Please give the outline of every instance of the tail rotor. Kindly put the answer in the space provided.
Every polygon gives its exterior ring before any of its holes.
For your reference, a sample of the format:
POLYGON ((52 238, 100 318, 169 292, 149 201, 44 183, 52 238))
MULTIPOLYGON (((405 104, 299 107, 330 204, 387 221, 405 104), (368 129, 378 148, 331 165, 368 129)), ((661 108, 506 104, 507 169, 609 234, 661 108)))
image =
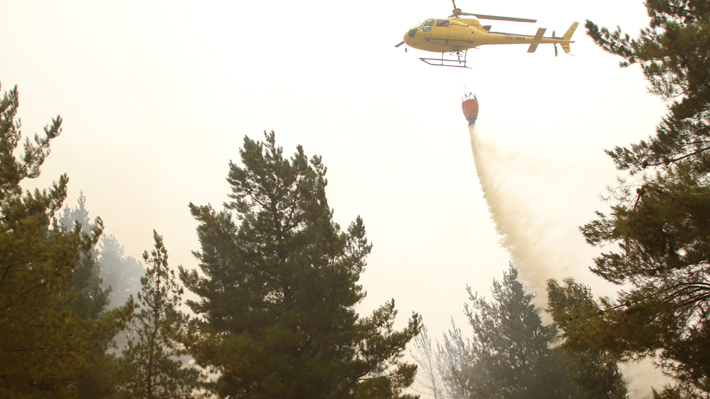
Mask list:
MULTIPOLYGON (((558 55, 558 50, 557 43, 554 43, 554 47, 555 57, 559 56, 558 55)), ((554 30, 552 36, 555 37, 556 37, 555 31, 554 30)))

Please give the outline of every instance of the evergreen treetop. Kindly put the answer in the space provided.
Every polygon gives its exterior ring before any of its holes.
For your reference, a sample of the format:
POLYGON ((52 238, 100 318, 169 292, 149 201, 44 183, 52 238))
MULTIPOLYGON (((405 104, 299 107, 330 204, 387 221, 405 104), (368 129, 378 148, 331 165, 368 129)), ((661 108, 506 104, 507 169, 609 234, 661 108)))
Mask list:
MULTIPOLYGON (((557 324, 543 325, 540 315, 541 310, 532 305, 533 295, 526 292, 518 277, 518 271, 511 266, 501 282, 494 280, 492 287, 492 301, 479 297, 468 289, 471 305, 464 307, 474 336, 470 340, 463 337, 460 329, 453 325, 444 337, 444 345, 439 345, 438 365, 447 394, 452 398, 485 399, 531 399, 540 398, 579 399, 624 399, 627 393, 626 386, 616 363, 618 359, 596 348, 581 348, 565 343, 560 348, 557 324)), ((585 302, 580 298, 573 298, 565 304, 578 307, 585 302)), ((561 338, 568 339, 564 333, 561 338)))
POLYGON ((708 65, 710 50, 710 5, 705 0, 647 0, 645 4, 651 20, 649 26, 641 30, 636 40, 621 32, 621 27, 612 32, 605 28, 600 28, 590 20, 586 24, 588 33, 597 44, 605 50, 622 58, 620 65, 624 67, 634 64, 640 65, 649 83, 650 92, 670 102, 669 113, 658 127, 656 135, 629 148, 617 147, 612 151, 607 151, 612 157, 620 170, 641 171, 649 167, 664 166, 688 160, 698 174, 710 172, 710 86, 710 69, 708 65))
POLYGON ((492 286, 492 302, 480 298, 467 287, 471 306, 466 305, 465 311, 474 334, 476 345, 472 346, 475 363, 470 376, 475 382, 472 386, 484 386, 492 393, 498 394, 503 398, 563 397, 564 391, 558 392, 566 383, 564 373, 556 372, 549 344, 556 333, 552 326, 543 326, 538 310, 532 302, 533 295, 525 292, 523 286, 518 280, 518 270, 511 266, 501 282, 494 280, 492 286))
MULTIPOLYGON (((68 289, 75 291, 76 296, 70 305, 74 312, 85 318, 96 319, 105 309, 109 303, 109 296, 112 291, 111 287, 103 287, 102 270, 98 258, 98 252, 96 248, 96 240, 92 240, 94 243, 88 251, 82 251, 73 272, 73 276, 68 285, 68 289)), ((62 213, 58 220, 59 224, 56 228, 68 231, 79 229, 91 237, 96 234, 95 229, 100 228, 101 234, 103 230, 100 218, 91 223, 86 205, 86 199, 82 190, 78 199, 76 208, 70 208, 67 204, 63 209, 62 213)))
POLYGON ((161 236, 154 231, 154 248, 150 253, 144 252, 143 258, 148 267, 141 281, 141 291, 138 295, 137 311, 130 329, 128 344, 122 351, 119 361, 122 382, 118 390, 122 397, 147 399, 192 398, 201 376, 198 370, 184 366, 179 357, 187 352, 184 347, 188 318, 179 309, 183 292, 175 277, 175 272, 168 267, 168 254, 161 236))
POLYGON ((368 317, 360 318, 354 308, 366 295, 358 281, 371 247, 366 238, 364 225, 359 216, 344 233, 334 221, 325 194, 325 167, 318 156, 308 159, 300 145, 291 159, 285 159, 272 131, 261 143, 245 137, 241 151, 241 166, 230 162, 228 181, 232 189, 225 211, 217 212, 210 206, 189 205, 192 213, 199 223, 198 234, 202 249, 196 253, 202 274, 181 270, 181 277, 188 288, 200 297, 200 301, 188 301, 188 305, 202 318, 202 340, 192 347, 191 353, 199 364, 221 372, 214 388, 220 396, 234 398, 365 398, 369 397, 406 398, 402 390, 412 384, 416 367, 401 361, 401 353, 420 328, 420 317, 414 313, 405 330, 397 331, 392 327, 395 316, 394 301, 388 302, 368 317))

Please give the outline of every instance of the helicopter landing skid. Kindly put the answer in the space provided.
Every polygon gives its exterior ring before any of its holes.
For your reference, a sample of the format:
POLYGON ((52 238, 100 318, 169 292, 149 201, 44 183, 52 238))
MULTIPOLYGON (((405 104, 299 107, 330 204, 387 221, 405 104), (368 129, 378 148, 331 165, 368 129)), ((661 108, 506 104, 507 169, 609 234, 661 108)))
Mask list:
POLYGON ((448 59, 444 58, 444 53, 442 52, 442 58, 420 58, 420 60, 430 65, 435 66, 455 67, 464 68, 471 68, 466 65, 467 61, 466 62, 467 51, 465 51, 452 53, 451 55, 457 55, 457 59, 448 59), (463 52, 463 57, 461 56, 463 52))

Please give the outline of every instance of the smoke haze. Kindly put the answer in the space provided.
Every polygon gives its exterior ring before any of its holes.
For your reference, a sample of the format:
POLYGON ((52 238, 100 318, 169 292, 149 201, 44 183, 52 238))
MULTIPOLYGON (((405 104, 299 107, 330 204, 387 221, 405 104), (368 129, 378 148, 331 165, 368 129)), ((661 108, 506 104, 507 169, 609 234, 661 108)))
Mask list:
MULTIPOLYGON (((500 237, 500 243, 509 252, 512 263, 519 269, 521 278, 528 291, 536 293, 536 305, 546 309, 546 281, 551 278, 559 280, 569 277, 592 286, 595 297, 611 295, 619 288, 592 275, 588 268, 598 251, 585 243, 577 226, 587 222, 593 214, 578 210, 594 206, 600 208, 600 201, 591 202, 601 190, 591 192, 598 186, 590 182, 588 190, 568 190, 579 180, 580 170, 573 166, 583 164, 584 160, 571 158, 566 159, 525 149, 511 141, 507 141, 505 146, 499 145, 473 124, 470 128, 470 139, 476 170, 491 218, 500 237)), ((655 368, 650 359, 623 364, 622 370, 629 384, 629 390, 632 398, 643 398, 651 396, 651 386, 659 387, 672 381, 655 368)), ((550 317, 543 312, 543 320, 551 322, 550 317)))
MULTIPOLYGON (((470 127, 471 145, 479 181, 502 246, 508 250, 512 262, 520 271, 521 276, 530 291, 537 293, 539 307, 546 307, 546 279, 573 276, 580 270, 586 271, 586 261, 580 258, 578 249, 585 245, 574 219, 570 214, 570 205, 565 209, 565 198, 554 188, 556 180, 549 176, 555 172, 549 162, 512 145, 501 150, 474 126, 470 127)), ((565 177, 557 174, 556 179, 565 177)))

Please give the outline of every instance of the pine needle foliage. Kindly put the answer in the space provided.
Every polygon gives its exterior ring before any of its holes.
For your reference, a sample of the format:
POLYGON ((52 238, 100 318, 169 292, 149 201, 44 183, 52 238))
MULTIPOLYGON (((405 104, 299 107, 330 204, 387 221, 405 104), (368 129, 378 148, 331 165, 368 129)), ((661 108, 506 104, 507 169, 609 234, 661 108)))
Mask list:
MULTIPOLYGON (((638 143, 608 151, 618 169, 629 173, 622 186, 611 193, 612 208, 609 216, 599 212, 597 219, 582 227, 587 243, 599 246, 612 245, 614 249, 596 258, 593 272, 612 282, 630 287, 612 299, 605 299, 602 304, 603 321, 612 327, 604 339, 609 348, 626 359, 657 355, 659 365, 678 382, 668 393, 687 395, 710 395, 710 103, 710 3, 703 0, 647 0, 646 5, 651 21, 635 39, 617 29, 612 32, 587 20, 588 33, 602 49, 622 57, 621 66, 640 65, 649 83, 649 91, 669 102, 669 112, 659 124, 655 135, 638 143)), ((591 342, 601 339, 589 337, 591 342)))
POLYGON ((625 399, 628 393, 624 379, 617 365, 621 359, 613 350, 608 349, 610 343, 602 341, 609 336, 603 330, 610 327, 602 321, 600 309, 593 297, 589 288, 570 279, 565 279, 562 286, 555 280, 548 280, 548 311, 552 316, 559 333, 559 337, 562 342, 561 346, 567 358, 567 371, 570 378, 578 388, 579 397, 591 399, 598 398, 625 399), (598 342, 592 344, 588 343, 587 338, 598 342), (586 335, 584 340, 578 339, 581 334, 586 335))
POLYGON ((19 159, 14 153, 21 140, 20 123, 16 118, 19 101, 17 87, 4 94, 0 102, 0 338, 0 397, 26 398, 33 397, 65 398, 77 396, 77 382, 93 363, 90 357, 104 349, 104 345, 122 328, 132 311, 131 307, 123 307, 93 318, 78 314, 71 307, 79 293, 70 286, 81 254, 89 252, 100 235, 102 228, 100 218, 91 232, 83 231, 78 224, 72 231, 64 231, 51 221, 66 199, 68 179, 64 174, 48 189, 24 192, 21 184, 24 180, 39 177, 40 168, 49 152, 50 142, 61 134, 61 118, 57 117, 44 130, 44 137, 35 134, 33 141, 26 139, 19 159))
POLYGON ((190 398, 198 387, 201 375, 197 369, 186 367, 179 358, 186 352, 183 345, 187 319, 179 310, 183 290, 176 280, 174 271, 168 267, 168 254, 161 236, 154 231, 154 249, 149 253, 144 251, 143 258, 147 266, 146 274, 141 279, 142 290, 138 295, 138 311, 135 315, 127 345, 123 350, 119 362, 122 382, 118 392, 125 398, 150 399, 190 398))
MULTIPOLYGON (((512 265, 501 282, 494 280, 492 287, 492 300, 487 300, 468 290, 471 303, 464 308, 474 335, 471 340, 463 338, 462 331, 453 325, 444 337, 444 345, 439 345, 439 361, 441 373, 448 396, 452 398, 485 399, 524 399, 547 398, 572 399, 624 399, 628 396, 625 383, 616 363, 617 359, 595 349, 579 348, 559 341, 567 338, 563 323, 563 335, 559 335, 557 324, 543 325, 540 315, 541 310, 533 305, 533 294, 526 293, 522 284, 518 279, 518 271, 512 265)), ((573 298, 565 304, 579 306, 586 303, 579 298, 573 298)))
POLYGON ((300 145, 290 159, 284 157, 282 148, 276 146, 273 131, 261 143, 245 137, 241 154, 241 166, 230 162, 228 181, 232 189, 225 211, 217 212, 210 206, 189 206, 197 221, 201 251, 196 252, 201 272, 181 270, 181 280, 201 299, 187 303, 200 318, 201 339, 190 350, 196 362, 220 375, 212 387, 221 398, 413 398, 402 391, 413 383, 416 366, 400 361, 405 346, 421 329, 421 318, 415 313, 402 331, 393 329, 396 312, 393 299, 366 317, 359 317, 354 308, 366 296, 358 281, 372 247, 366 238, 364 224, 359 217, 344 231, 335 223, 325 195, 326 169, 318 155, 308 159, 300 145))
POLYGON ((475 345, 472 345, 472 357, 475 363, 467 365, 471 396, 485 398, 566 398, 569 392, 569 383, 563 370, 549 346, 555 334, 554 326, 544 326, 539 315, 540 311, 532 303, 533 295, 525 292, 523 286, 518 280, 518 270, 511 266, 504 274, 503 281, 492 281, 492 301, 479 297, 468 288, 470 303, 464 308, 474 334, 475 345))
MULTIPOLYGON (((78 261, 68 287, 76 292, 77 296, 71 304, 72 310, 83 317, 95 319, 101 314, 109 303, 109 296, 111 292, 111 287, 102 288, 103 283, 101 266, 99 265, 96 247, 92 247, 89 251, 81 254, 78 261)), ((82 231, 91 233, 95 227, 99 227, 97 223, 91 223, 86 205, 86 198, 82 191, 77 202, 77 208, 71 208, 65 204, 62 214, 58 219, 59 227, 68 230, 74 229, 78 223, 82 231)))
POLYGON ((609 152, 620 170, 641 171, 649 167, 667 165, 686 160, 690 161, 697 173, 710 172, 710 50, 710 4, 704 0, 649 0, 645 3, 650 19, 649 26, 641 30, 638 38, 632 38, 618 28, 613 32, 606 28, 600 28, 590 20, 586 22, 587 33, 603 50, 622 58, 620 66, 640 65, 649 83, 649 91, 669 102, 669 113, 658 126, 656 135, 629 148, 617 147, 609 152))

